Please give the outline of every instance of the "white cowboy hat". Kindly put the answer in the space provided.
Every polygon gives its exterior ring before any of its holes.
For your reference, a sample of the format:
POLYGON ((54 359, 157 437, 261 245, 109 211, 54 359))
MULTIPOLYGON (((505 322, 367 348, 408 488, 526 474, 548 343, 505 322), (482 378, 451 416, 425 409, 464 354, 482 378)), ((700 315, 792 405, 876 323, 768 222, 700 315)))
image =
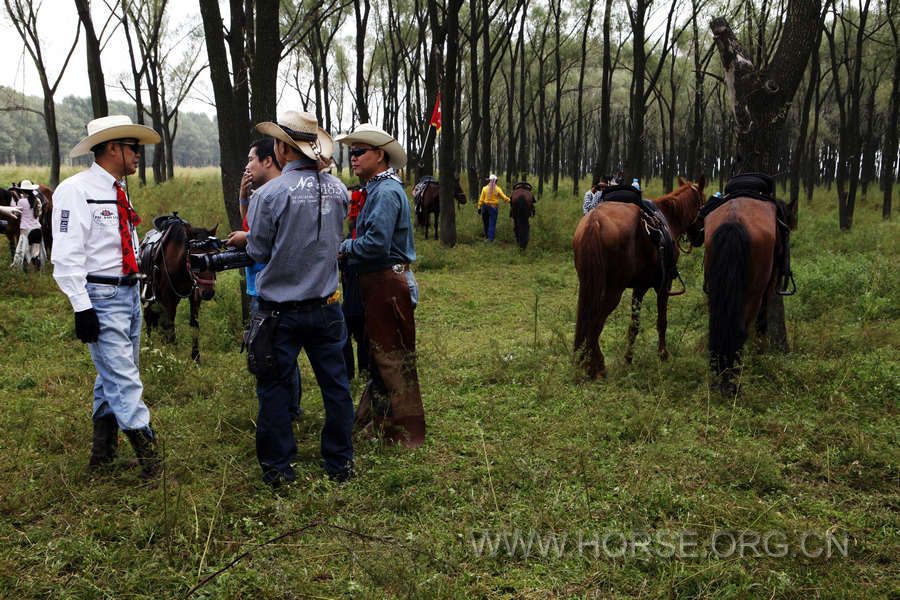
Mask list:
POLYGON ((19 184, 11 186, 15 189, 31 191, 38 190, 39 186, 26 179, 27 180, 22 180, 19 184))
POLYGON ((263 122, 256 125, 256 131, 286 143, 313 160, 320 160, 327 162, 333 156, 334 148, 334 140, 326 131, 319 127, 315 115, 307 112, 287 111, 275 122, 263 122))
POLYGON ((91 120, 86 126, 87 136, 75 145, 69 153, 70 159, 87 154, 95 145, 108 141, 124 139, 136 139, 139 144, 158 144, 161 140, 160 135, 150 127, 132 123, 131 118, 125 115, 112 115, 91 120))
POLYGON ((490 174, 488 180, 491 181, 495 181, 498 179, 496 174, 490 174))
POLYGON ((398 169, 403 168, 407 162, 407 155, 400 143, 392 136, 383 130, 369 123, 363 123, 349 133, 338 135, 335 139, 340 143, 348 146, 357 143, 367 144, 384 150, 389 156, 389 166, 398 169))

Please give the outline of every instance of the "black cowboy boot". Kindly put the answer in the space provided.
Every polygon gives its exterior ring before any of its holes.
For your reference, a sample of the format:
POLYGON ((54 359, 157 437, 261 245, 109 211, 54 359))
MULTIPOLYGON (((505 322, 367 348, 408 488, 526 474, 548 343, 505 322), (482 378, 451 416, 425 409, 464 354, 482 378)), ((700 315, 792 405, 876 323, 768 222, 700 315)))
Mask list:
POLYGON ((125 433, 133 447, 142 471, 142 477, 148 479, 156 475, 159 468, 160 462, 157 451, 157 445, 156 438, 152 430, 148 424, 147 428, 135 430, 125 430, 125 433))
POLYGON ((112 463, 117 458, 118 438, 118 425, 114 415, 110 414, 93 420, 93 428, 92 447, 89 462, 89 468, 94 469, 98 467, 112 463))

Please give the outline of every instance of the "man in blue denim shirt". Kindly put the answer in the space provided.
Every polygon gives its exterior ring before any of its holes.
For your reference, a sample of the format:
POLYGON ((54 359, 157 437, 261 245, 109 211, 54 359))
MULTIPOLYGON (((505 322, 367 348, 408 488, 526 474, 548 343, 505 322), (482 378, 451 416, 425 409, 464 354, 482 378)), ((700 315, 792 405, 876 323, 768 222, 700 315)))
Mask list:
POLYGON ((361 124, 355 131, 337 138, 339 142, 350 146, 351 165, 356 175, 366 181, 366 199, 357 221, 357 237, 341 242, 341 253, 359 276, 371 353, 372 379, 364 392, 357 410, 357 426, 374 428, 387 441, 413 448, 421 446, 425 439, 425 422, 416 366, 414 309, 418 301, 418 288, 409 264, 416 259, 409 202, 401 182, 392 169, 406 165, 406 155, 401 145, 389 134, 371 124, 361 124))
POLYGON ((291 424, 290 409, 299 394, 300 383, 296 363, 301 348, 305 348, 321 391, 325 410, 325 421, 320 442, 325 470, 333 480, 344 481, 352 475, 353 463, 352 433, 353 407, 342 349, 346 338, 346 330, 339 301, 337 256, 348 199, 346 187, 335 176, 319 173, 320 167, 331 158, 334 145, 330 136, 317 125, 315 115, 290 111, 277 121, 257 124, 257 131, 275 138, 276 157, 283 166, 282 174, 264 185, 257 191, 248 213, 247 253, 256 262, 265 264, 257 279, 260 311, 278 313, 278 324, 274 336, 275 373, 256 377, 259 408, 257 423, 257 453, 265 482, 274 486, 296 479, 291 461, 296 457, 296 445, 291 424))

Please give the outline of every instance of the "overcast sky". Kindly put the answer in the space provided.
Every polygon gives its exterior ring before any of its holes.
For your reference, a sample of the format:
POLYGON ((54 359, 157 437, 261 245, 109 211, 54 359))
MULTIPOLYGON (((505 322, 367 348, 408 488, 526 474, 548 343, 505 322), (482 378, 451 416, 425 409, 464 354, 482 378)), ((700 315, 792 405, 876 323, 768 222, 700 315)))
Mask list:
MULTIPOLYGON (((41 45, 51 82, 56 78, 74 39, 78 17, 74 2, 70 0, 43 0, 38 15, 38 26, 41 33, 41 45)), ((5 57, 0 63, 0 84, 30 95, 42 97, 41 85, 32 60, 14 28, 4 7, 0 21, 0 30, 3 34, 5 57)), ((132 102, 117 83, 122 78, 129 87, 133 85, 125 36, 119 28, 106 45, 101 56, 109 100, 132 102)), ((63 77, 56 95, 58 101, 69 95, 90 97, 90 88, 87 74, 83 31, 78 46, 63 77)), ((189 99, 183 103, 182 110, 214 114, 215 110, 204 98, 211 98, 211 88, 207 71, 200 76, 189 99)), ((169 2, 167 10, 171 28, 186 21, 197 24, 201 22, 198 3, 191 1, 175 0, 169 2)), ((99 32, 109 11, 101 0, 93 0, 92 5, 95 29, 99 32)), ((198 64, 205 65, 205 48, 198 64)))

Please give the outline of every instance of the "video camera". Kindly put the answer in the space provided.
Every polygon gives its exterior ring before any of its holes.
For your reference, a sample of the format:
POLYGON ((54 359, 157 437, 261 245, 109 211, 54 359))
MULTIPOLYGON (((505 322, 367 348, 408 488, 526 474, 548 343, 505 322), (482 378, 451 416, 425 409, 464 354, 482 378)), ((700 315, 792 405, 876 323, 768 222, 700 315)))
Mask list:
POLYGON ((191 254, 189 258, 191 270, 196 272, 209 271, 218 272, 231 269, 249 266, 254 262, 245 251, 236 249, 229 249, 220 252, 204 254, 191 254))

